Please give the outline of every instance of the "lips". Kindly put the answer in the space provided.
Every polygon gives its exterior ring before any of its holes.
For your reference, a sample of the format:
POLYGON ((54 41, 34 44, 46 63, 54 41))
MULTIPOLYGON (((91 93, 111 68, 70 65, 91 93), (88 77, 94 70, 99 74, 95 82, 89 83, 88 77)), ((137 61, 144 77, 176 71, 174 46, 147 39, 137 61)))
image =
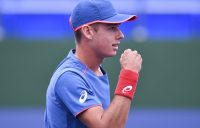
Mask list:
POLYGON ((121 43, 115 43, 117 44, 112 44, 113 47, 119 47, 117 46, 121 43))
POLYGON ((112 44, 112 46, 117 47, 118 47, 118 44, 112 44))
POLYGON ((112 47, 115 49, 113 50, 118 50, 118 47, 119 43, 115 44, 112 44, 112 47))

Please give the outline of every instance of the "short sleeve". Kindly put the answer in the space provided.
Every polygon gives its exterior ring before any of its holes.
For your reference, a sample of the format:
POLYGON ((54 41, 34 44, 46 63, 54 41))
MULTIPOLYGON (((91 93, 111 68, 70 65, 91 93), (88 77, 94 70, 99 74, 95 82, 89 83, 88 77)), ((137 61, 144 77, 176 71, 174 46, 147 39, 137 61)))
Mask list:
POLYGON ((74 116, 76 116, 80 113, 94 106, 100 106, 101 104, 101 103, 97 97, 89 87, 88 87, 86 79, 85 81, 82 76, 77 73, 71 71, 67 71, 61 75, 57 81, 55 88, 55 91, 57 95, 71 112, 74 116))

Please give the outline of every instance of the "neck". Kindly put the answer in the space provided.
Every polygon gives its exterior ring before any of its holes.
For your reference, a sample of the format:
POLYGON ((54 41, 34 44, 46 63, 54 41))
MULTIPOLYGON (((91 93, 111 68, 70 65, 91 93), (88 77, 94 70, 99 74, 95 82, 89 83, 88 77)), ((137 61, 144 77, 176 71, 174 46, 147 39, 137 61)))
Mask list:
POLYGON ((89 68, 97 75, 102 75, 100 68, 100 64, 102 63, 103 59, 103 58, 97 56, 91 49, 86 46, 78 46, 82 44, 78 44, 76 47, 76 51, 75 56, 83 63, 89 68))

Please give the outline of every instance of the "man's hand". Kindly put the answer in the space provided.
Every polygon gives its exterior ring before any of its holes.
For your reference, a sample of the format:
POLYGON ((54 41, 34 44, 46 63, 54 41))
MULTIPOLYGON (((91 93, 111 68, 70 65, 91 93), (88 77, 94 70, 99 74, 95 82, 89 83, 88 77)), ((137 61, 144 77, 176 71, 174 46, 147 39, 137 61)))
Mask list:
POLYGON ((123 69, 127 69, 135 72, 138 73, 140 72, 142 65, 142 59, 140 54, 137 54, 139 53, 135 50, 133 51, 130 49, 126 49, 128 50, 125 50, 123 54, 122 53, 120 60, 122 70, 123 69))

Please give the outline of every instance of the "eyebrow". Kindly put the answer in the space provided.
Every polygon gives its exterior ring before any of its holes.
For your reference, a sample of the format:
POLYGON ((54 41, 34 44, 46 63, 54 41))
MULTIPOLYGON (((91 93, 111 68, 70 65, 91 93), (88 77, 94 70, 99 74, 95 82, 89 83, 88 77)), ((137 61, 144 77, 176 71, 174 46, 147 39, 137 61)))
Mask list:
POLYGON ((109 27, 110 26, 120 26, 122 24, 120 23, 110 23, 105 25, 109 27))

